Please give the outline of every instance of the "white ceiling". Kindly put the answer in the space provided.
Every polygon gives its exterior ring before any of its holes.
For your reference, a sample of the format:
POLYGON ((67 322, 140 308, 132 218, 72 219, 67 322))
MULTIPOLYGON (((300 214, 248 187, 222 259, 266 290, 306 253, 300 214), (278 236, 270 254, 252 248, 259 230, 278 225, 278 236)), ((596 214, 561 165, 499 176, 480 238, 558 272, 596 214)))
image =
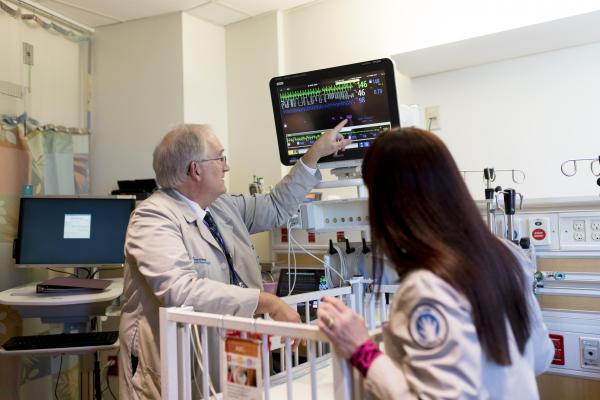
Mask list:
POLYGON ((220 25, 226 25, 268 12, 293 8, 305 4, 313 2, 315 0, 34 0, 32 1, 89 27, 95 27, 179 11, 183 11, 202 19, 220 25))

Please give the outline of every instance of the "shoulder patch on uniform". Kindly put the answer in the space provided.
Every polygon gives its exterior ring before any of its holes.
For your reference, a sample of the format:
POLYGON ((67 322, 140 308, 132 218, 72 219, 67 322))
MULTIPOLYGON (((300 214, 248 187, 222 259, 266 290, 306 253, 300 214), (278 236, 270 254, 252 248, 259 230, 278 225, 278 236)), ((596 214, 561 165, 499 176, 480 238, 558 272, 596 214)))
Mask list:
POLYGON ((446 341, 448 334, 448 324, 443 314, 432 304, 421 303, 416 305, 410 313, 409 324, 409 332, 414 342, 421 347, 425 349, 433 349, 442 345, 446 341))

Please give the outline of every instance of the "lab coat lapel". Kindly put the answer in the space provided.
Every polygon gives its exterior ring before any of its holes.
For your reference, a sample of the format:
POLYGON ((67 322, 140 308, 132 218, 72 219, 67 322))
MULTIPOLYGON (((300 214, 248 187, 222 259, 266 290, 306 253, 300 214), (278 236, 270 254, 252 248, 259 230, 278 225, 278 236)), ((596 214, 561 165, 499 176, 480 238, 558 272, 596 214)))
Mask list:
POLYGON ((197 221, 197 225, 199 229, 201 236, 209 243, 218 250, 224 255, 224 253, 221 247, 208 228, 204 223, 203 221, 197 221))
POLYGON ((192 223, 196 224, 203 239, 219 251, 224 254, 220 246, 204 222, 199 220, 195 212, 184 203, 182 208, 184 215, 184 217, 188 223, 192 223))
POLYGON ((213 214, 213 218, 216 218, 216 222, 232 259, 233 260, 234 268, 237 274, 244 284, 248 285, 252 281, 247 273, 246 268, 236 262, 235 253, 235 248, 233 240, 234 236, 233 229, 233 223, 231 219, 226 215, 222 218, 216 217, 213 214))

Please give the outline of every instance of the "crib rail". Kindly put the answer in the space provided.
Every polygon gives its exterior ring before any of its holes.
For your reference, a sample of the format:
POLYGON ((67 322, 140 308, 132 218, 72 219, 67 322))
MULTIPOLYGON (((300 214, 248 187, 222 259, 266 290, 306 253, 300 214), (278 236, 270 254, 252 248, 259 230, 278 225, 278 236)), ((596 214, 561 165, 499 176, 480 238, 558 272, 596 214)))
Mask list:
MULTIPOLYGON (((317 399, 317 390, 316 373, 317 365, 316 342, 329 342, 326 336, 315 326, 311 325, 280 322, 260 319, 244 318, 195 312, 189 309, 175 308, 160 308, 161 370, 162 399, 192 399, 190 346, 192 325, 200 326, 202 349, 202 361, 204 370, 202 374, 203 399, 210 398, 209 386, 210 372, 208 362, 210 355, 207 337, 209 327, 224 330, 234 330, 261 334, 263 350, 261 354, 262 359, 264 399, 269 399, 270 386, 268 340, 268 335, 278 335, 285 338, 287 399, 293 400, 292 384, 295 378, 291 360, 293 339, 306 339, 308 352, 308 364, 310 369, 311 399, 317 399)), ((333 368, 334 392, 332 397, 336 400, 353 400, 353 377, 351 368, 348 363, 333 350, 330 355, 333 368)))

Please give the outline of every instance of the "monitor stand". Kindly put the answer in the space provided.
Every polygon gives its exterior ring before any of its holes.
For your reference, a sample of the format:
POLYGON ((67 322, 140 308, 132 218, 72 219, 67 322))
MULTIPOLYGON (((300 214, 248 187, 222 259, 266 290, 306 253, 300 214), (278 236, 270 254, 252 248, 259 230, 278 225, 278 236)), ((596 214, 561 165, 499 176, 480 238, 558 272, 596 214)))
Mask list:
POLYGON ((351 179, 362 179, 362 173, 360 164, 355 166, 341 167, 331 169, 331 174, 337 176, 338 180, 351 179))
MULTIPOLYGON (((335 188, 344 187, 357 187, 357 195, 360 199, 366 197, 366 189, 362 177, 361 165, 356 165, 352 166, 337 167, 330 170, 331 174, 338 178, 335 180, 322 181, 314 187, 317 189, 335 188)), ((321 168, 326 167, 325 163, 321 168)))
POLYGON ((361 164, 352 166, 338 167, 331 169, 331 174, 337 177, 337 180, 327 181, 321 181, 315 188, 327 188, 350 187, 357 187, 357 198, 363 198, 367 197, 367 193, 362 176, 361 164))

